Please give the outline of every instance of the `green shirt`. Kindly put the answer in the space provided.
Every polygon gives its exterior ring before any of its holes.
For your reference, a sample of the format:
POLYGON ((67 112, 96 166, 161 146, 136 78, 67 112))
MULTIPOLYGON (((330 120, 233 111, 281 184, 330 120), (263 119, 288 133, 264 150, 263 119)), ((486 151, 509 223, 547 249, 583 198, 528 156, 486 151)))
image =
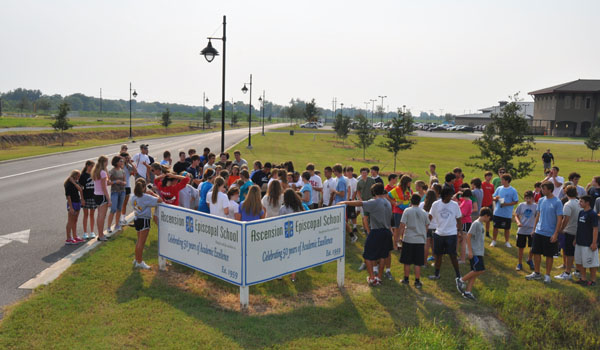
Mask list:
POLYGON ((357 186, 357 190, 359 194, 360 192, 361 200, 363 201, 367 201, 374 197, 373 196, 371 192, 371 186, 375 184, 375 180, 369 176, 364 180, 360 176, 357 186))
POLYGON ((496 177, 492 179, 492 184, 493 184, 495 189, 500 187, 501 185, 501 181, 500 177, 496 177))

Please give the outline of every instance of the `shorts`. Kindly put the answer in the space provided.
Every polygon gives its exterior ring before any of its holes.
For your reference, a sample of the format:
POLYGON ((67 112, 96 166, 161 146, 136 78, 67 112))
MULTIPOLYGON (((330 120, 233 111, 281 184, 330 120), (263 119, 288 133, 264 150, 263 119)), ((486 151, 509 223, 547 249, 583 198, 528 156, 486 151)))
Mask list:
POLYGON ((125 195, 127 196, 131 194, 131 187, 126 187, 125 190, 125 195))
POLYGON ((575 248, 574 260, 577 265, 581 265, 585 268, 592 268, 600 266, 600 262, 598 253, 598 249, 592 251, 589 246, 576 245, 575 248))
POLYGON ((399 228, 400 226, 402 215, 402 213, 393 213, 393 227, 395 228, 399 228))
POLYGON ((559 251, 565 248, 565 233, 561 232, 559 232, 557 241, 559 245, 559 251))
POLYGON ((517 234, 517 242, 516 244, 518 248, 525 248, 526 246, 530 248, 532 247, 532 235, 524 234, 517 234))
POLYGON ((564 238, 565 245, 563 249, 565 257, 566 256, 574 256, 575 250, 575 246, 573 245, 573 241, 574 241, 576 236, 571 234, 566 233, 568 234, 565 234, 565 240, 564 238))
POLYGON ((473 256, 472 260, 471 258, 470 261, 470 266, 472 271, 477 271, 475 272, 481 271, 485 271, 484 261, 483 256, 473 256))
POLYGON ((401 254, 399 262, 406 265, 411 265, 422 266, 425 260, 424 253, 424 244, 420 244, 410 243, 403 242, 401 254))
POLYGON ((85 199, 84 200, 82 207, 82 208, 87 209, 96 209, 97 206, 95 201, 94 197, 89 198, 85 199))
POLYGON ((435 234, 435 229, 428 229, 427 232, 427 238, 429 239, 431 238, 432 240, 433 236, 434 232, 435 234))
POLYGON ((346 219, 355 219, 357 216, 356 212, 356 208, 352 206, 347 206, 346 209, 346 219))
MULTIPOLYGON (((81 209, 81 203, 79 202, 71 202, 73 209, 73 210, 77 212, 78 211, 81 209)), ((67 210, 69 210, 69 206, 67 202, 67 210)))
POLYGON ((134 224, 136 231, 143 231, 151 228, 151 220, 146 218, 137 218, 134 220, 134 224))
POLYGON ((316 203, 314 203, 308 206, 310 210, 313 210, 318 208, 318 204, 316 203))
POLYGON ((509 230, 511 227, 511 218, 507 218, 501 217, 495 215, 493 216, 494 228, 509 230))
POLYGON ((543 162, 544 168, 545 169, 550 169, 552 168, 551 163, 552 162, 545 163, 547 162, 543 162))
POLYGON ((462 232, 466 233, 464 234, 468 233, 472 224, 473 223, 463 223, 462 226, 463 224, 462 228, 462 232))
POLYGON ((389 255, 391 250, 393 250, 393 243, 392 234, 390 230, 386 229, 372 229, 368 235, 366 239, 364 247, 363 258, 366 260, 374 261, 387 258, 389 255))
POLYGON ((533 242, 531 250, 532 254, 540 254, 546 257, 553 257, 558 251, 558 243, 556 242, 553 243, 549 241, 551 237, 542 235, 535 233, 533 238, 533 242))
POLYGON ((115 213, 119 211, 121 211, 122 207, 125 197, 125 192, 111 192, 111 213, 115 213))
POLYGON ((434 234, 433 237, 434 240, 433 251, 435 255, 440 255, 447 254, 451 256, 456 256, 457 254, 456 250, 457 244, 457 235, 443 236, 437 235, 439 234, 434 234))
POLYGON ((105 204, 107 204, 106 196, 102 195, 94 195, 94 198, 96 206, 99 207, 105 204))

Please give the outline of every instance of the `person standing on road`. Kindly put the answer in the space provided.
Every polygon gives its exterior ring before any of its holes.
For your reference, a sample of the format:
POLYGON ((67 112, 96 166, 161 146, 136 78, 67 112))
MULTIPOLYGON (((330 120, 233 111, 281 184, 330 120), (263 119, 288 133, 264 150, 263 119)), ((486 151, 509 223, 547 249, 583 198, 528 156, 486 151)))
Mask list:
POLYGON ((84 230, 83 239, 92 239, 96 237, 93 228, 94 226, 96 205, 94 197, 94 182, 91 175, 92 174, 92 170, 95 164, 92 160, 88 160, 85 164, 84 168, 81 172, 78 183, 83 189, 83 229, 84 230), (87 228, 88 217, 89 219, 89 232, 87 228))
POLYGON ((148 176, 148 172, 150 169, 150 163, 151 165, 150 159, 148 156, 148 144, 140 144, 140 153, 133 156, 133 161, 137 170, 137 174, 135 175, 136 179, 142 178, 149 182, 150 177, 148 176))
POLYGON ((94 182, 94 197, 96 205, 98 208, 97 227, 98 231, 98 241, 106 241, 107 239, 104 233, 104 227, 107 209, 112 205, 107 186, 107 168, 108 158, 104 156, 100 156, 97 161, 92 171, 92 178, 94 182))
POLYGON ((78 170, 73 170, 68 178, 64 182, 65 193, 67 202, 68 220, 66 226, 66 239, 65 244, 68 245, 78 244, 84 242, 84 240, 78 237, 76 231, 79 212, 81 208, 81 202, 80 191, 75 184, 77 184, 81 174, 78 170))
POLYGON ((109 178, 111 186, 111 206, 107 227, 108 233, 112 233, 121 230, 120 221, 121 212, 125 197, 126 174, 123 169, 124 165, 124 159, 119 156, 114 156, 111 161, 113 167, 109 173, 109 178), (115 225, 114 230, 111 228, 114 217, 115 221, 115 225))
POLYGON ((552 153, 551 154, 550 149, 547 149, 545 153, 543 153, 542 157, 544 168, 544 173, 546 173, 546 171, 551 169, 551 168, 554 164, 554 157, 552 153))

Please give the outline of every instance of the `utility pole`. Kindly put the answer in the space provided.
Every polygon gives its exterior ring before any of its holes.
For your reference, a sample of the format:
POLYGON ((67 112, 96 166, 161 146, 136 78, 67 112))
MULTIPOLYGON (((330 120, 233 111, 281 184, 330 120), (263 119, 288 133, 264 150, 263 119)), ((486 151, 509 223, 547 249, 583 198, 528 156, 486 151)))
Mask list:
POLYGON ((384 108, 384 103, 383 105, 384 98, 387 98, 387 96, 381 96, 381 95, 377 97, 381 98, 381 123, 383 124, 384 108))
POLYGON ((337 98, 333 97, 335 98, 332 101, 332 123, 335 119, 336 111, 337 102, 337 98))
POLYGON ((100 88, 100 114, 102 114, 102 106, 103 108, 102 103, 103 103, 102 96, 102 88, 100 88))
POLYGON ((370 99, 370 101, 372 104, 372 110, 371 119, 371 123, 374 124, 374 103, 378 100, 374 99, 370 99))
POLYGON ((368 101, 363 103, 365 104, 365 117, 368 118, 368 105, 370 102, 368 101))

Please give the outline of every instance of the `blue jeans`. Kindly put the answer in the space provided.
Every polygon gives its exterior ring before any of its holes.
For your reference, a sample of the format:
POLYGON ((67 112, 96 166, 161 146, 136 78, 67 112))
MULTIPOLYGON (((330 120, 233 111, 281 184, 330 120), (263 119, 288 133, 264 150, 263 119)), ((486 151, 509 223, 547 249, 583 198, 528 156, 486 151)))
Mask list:
POLYGON ((116 213, 116 212, 121 210, 122 208, 125 196, 125 191, 121 191, 123 192, 111 192, 111 213, 116 213))

